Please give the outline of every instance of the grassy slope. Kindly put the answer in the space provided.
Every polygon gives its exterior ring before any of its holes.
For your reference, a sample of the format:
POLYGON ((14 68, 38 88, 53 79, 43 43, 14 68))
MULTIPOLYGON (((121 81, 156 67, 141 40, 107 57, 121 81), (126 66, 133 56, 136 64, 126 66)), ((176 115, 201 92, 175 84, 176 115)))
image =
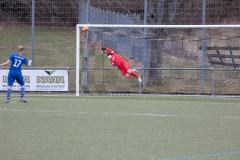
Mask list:
MULTIPOLYGON (((45 67, 49 66, 54 67, 75 67, 75 33, 71 31, 57 31, 47 30, 43 31, 39 30, 38 32, 36 29, 35 38, 35 43, 34 48, 35 46, 34 59, 35 67, 45 67)), ((1 60, 7 59, 12 52, 15 52, 18 45, 22 45, 26 48, 24 54, 29 59, 31 59, 31 35, 30 28, 25 28, 21 29, 5 29, 0 31, 1 36, 0 43, 1 48, 1 52, 0 56, 1 60)))

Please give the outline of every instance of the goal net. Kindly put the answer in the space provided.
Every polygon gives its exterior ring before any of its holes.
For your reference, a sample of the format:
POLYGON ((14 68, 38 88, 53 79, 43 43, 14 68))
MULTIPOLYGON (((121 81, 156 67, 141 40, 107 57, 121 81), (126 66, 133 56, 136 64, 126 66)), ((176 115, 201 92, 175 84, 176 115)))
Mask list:
MULTIPOLYGON (((212 77, 210 68, 224 68, 235 69, 240 66, 240 52, 239 25, 105 25, 83 24, 78 24, 76 28, 76 97, 81 93, 116 94, 161 93, 172 93, 195 94, 203 93, 211 94, 212 90, 212 77), (115 51, 129 63, 132 69, 137 69, 136 73, 143 79, 141 84, 133 77, 127 78, 122 75, 118 68, 111 65, 106 57, 107 53, 102 51, 102 46, 108 47, 115 51), (85 33, 80 30, 84 26, 89 26, 89 31, 85 33)), ((219 70, 219 78, 229 74, 227 73, 221 73, 221 75, 219 70)), ((233 77, 237 76, 234 71, 233 77)))

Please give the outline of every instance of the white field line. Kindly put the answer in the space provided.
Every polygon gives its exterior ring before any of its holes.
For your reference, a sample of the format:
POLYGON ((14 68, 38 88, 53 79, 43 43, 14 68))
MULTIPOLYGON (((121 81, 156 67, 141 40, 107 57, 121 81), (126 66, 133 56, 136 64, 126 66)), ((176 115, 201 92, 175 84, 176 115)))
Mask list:
MULTIPOLYGON (((58 100, 56 101, 63 101, 67 100, 68 102, 68 100, 75 101, 91 101, 95 100, 100 101, 116 101, 127 102, 125 101, 129 102, 140 103, 146 102, 144 103, 174 103, 181 104, 188 103, 203 104, 220 105, 228 105, 228 104, 232 105, 236 105, 240 107, 240 104, 237 102, 226 103, 218 102, 212 103, 214 102, 196 102, 190 101, 192 102, 178 101, 164 101, 158 100, 160 101, 143 100, 119 100, 103 99, 99 99, 91 98, 85 99, 81 98, 77 99, 59 99, 55 98, 51 99, 47 98, 48 99, 44 99, 44 101, 49 100, 54 101, 58 100)), ((27 98, 28 101, 30 99, 37 100, 40 98, 27 98)), ((15 99, 19 100, 19 98, 10 98, 12 99, 10 100, 15 99)), ((4 99, 4 100, 7 98, 0 98, 0 99, 4 99)), ((110 96, 109 98, 111 98, 110 96)), ((10 102, 11 104, 11 101, 10 102)))
MULTIPOLYGON (((204 116, 186 115, 173 115, 155 114, 149 114, 131 113, 133 114, 127 113, 111 113, 105 112, 101 113, 97 112, 77 112, 59 111, 50 111, 32 110, 24 110, 6 109, 0 109, 0 113, 4 114, 4 110, 6 112, 24 112, 29 113, 27 112, 36 113, 42 113, 43 115, 52 116, 69 116, 85 114, 92 115, 108 115, 125 116, 142 116, 159 117, 177 117, 194 118, 213 118, 211 117, 204 116)), ((229 119, 240 119, 240 117, 216 117, 214 118, 229 119)))

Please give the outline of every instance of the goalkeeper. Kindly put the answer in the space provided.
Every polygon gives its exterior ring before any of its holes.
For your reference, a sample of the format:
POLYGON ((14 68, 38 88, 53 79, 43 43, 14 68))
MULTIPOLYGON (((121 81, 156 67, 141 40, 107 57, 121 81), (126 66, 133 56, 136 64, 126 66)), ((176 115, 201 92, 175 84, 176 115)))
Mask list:
POLYGON ((110 61, 110 62, 112 65, 113 66, 117 66, 123 75, 128 78, 131 76, 133 76, 137 78, 139 83, 141 83, 142 79, 141 81, 140 75, 139 77, 131 68, 130 70, 130 65, 121 57, 115 52, 111 49, 110 48, 102 47, 103 52, 104 51, 107 51, 108 52, 107 57, 110 61))

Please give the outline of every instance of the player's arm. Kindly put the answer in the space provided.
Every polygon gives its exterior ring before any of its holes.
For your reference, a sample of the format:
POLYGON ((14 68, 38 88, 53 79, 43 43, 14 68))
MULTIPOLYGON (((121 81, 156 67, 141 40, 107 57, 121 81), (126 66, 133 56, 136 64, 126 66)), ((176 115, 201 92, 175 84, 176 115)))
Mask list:
POLYGON ((29 60, 28 65, 26 66, 30 67, 32 62, 32 60, 29 60))
POLYGON ((111 66, 115 66, 116 65, 115 62, 111 61, 109 62, 113 65, 111 66))
POLYGON ((7 65, 10 63, 10 60, 7 60, 7 61, 1 64, 0 63, 0 67, 7 65))
POLYGON ((24 62, 23 60, 23 64, 24 64, 29 67, 31 66, 32 62, 32 60, 29 60, 29 62, 25 56, 24 62))
POLYGON ((105 49, 105 50, 110 53, 113 54, 114 52, 112 49, 108 48, 105 49))
POLYGON ((108 51, 106 52, 113 54, 115 52, 111 49, 106 47, 102 47, 103 52, 104 51, 108 51))

